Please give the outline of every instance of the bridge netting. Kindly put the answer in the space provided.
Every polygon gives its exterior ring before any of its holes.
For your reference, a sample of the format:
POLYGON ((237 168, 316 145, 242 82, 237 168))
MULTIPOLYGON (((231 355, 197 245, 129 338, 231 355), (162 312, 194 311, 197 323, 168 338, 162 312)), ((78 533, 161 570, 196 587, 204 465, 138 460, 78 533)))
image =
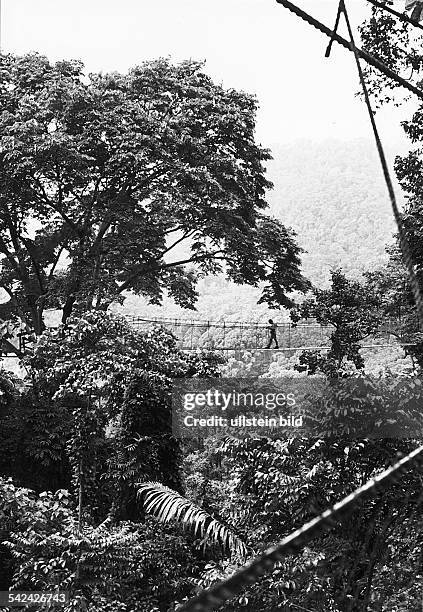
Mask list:
MULTIPOLYGON (((227 353, 241 351, 266 351, 269 343, 269 324, 261 322, 220 320, 216 321, 162 317, 150 318, 131 315, 124 316, 133 328, 140 331, 146 331, 157 326, 163 327, 173 333, 178 349, 186 351, 206 350, 221 351, 227 353)), ((298 350, 329 350, 334 327, 330 325, 321 325, 311 320, 295 324, 288 322, 278 322, 276 332, 278 347, 272 344, 272 352, 277 351, 289 353, 298 350)), ((3 356, 22 356, 32 349, 36 338, 33 333, 8 322, 0 322, 0 349, 3 356)), ((367 349, 400 346, 406 348, 407 344, 402 343, 395 330, 395 323, 389 322, 379 329, 377 333, 362 341, 362 347, 367 349)), ((54 327, 48 330, 54 332, 54 327)))
MULTIPOLYGON (((261 322, 235 321, 211 321, 163 317, 151 318, 136 316, 126 316, 128 321, 136 330, 147 330, 159 325, 171 331, 176 338, 178 349, 189 351, 200 349, 223 351, 255 350, 253 351, 266 350, 269 342, 269 324, 261 322)), ((280 351, 307 350, 328 350, 334 327, 330 325, 321 325, 312 321, 295 324, 288 322, 278 322, 276 334, 280 351)), ((388 323, 374 335, 370 336, 363 341, 363 348, 373 348, 391 346, 398 346, 398 339, 394 332, 393 324, 388 323)), ((273 343, 272 348, 276 350, 273 343)))

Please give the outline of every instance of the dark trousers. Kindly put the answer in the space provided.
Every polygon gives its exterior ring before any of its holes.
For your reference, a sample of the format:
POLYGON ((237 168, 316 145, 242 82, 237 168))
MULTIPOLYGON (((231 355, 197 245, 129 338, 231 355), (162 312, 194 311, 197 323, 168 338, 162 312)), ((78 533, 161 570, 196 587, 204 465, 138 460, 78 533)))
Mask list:
POLYGON ((276 336, 276 332, 272 330, 271 332, 270 330, 270 336, 268 344, 266 348, 270 348, 273 341, 275 342, 275 348, 277 349, 279 348, 277 338, 276 336))

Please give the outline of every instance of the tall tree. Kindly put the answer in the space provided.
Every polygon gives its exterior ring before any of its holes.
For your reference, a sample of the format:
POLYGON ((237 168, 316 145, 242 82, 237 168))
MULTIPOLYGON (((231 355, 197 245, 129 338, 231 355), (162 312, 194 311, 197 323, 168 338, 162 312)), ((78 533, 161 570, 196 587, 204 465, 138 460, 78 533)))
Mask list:
POLYGON ((215 84, 202 70, 202 63, 187 61, 175 66, 165 59, 142 63, 125 74, 84 74, 81 62, 64 61, 51 65, 45 57, 33 54, 20 57, 9 55, 0 57, 0 223, 0 251, 2 258, 0 285, 9 295, 16 311, 27 318, 38 333, 42 330, 42 312, 46 306, 62 307, 64 322, 75 307, 104 309, 131 290, 158 304, 165 290, 182 306, 192 308, 196 298, 195 284, 198 274, 224 272, 237 283, 264 284, 262 299, 273 306, 290 305, 289 292, 306 288, 300 272, 300 253, 293 232, 264 214, 266 190, 272 185, 265 177, 264 163, 270 159, 270 152, 255 143, 256 98, 215 84))
MULTIPOLYGON (((413 368, 416 372, 423 368, 423 335, 418 321, 414 297, 409 281, 407 271, 403 263, 401 252, 397 244, 387 248, 389 259, 385 265, 374 271, 366 273, 367 281, 371 290, 380 296, 380 313, 390 320, 390 332, 398 338, 403 344, 405 353, 411 357, 413 368)), ((408 223, 410 218, 406 213, 404 217, 405 225, 409 227, 408 223)), ((413 241, 413 246, 418 248, 419 240, 413 241)), ((409 237, 416 234, 416 230, 411 230, 409 237)))
POLYGON ((312 295, 301 304, 291 311, 291 317, 295 325, 301 319, 314 318, 318 324, 331 326, 333 330, 330 338, 331 344, 330 349, 326 356, 322 356, 320 351, 305 351, 300 357, 300 365, 296 368, 314 374, 318 369, 324 372, 329 376, 339 376, 342 372, 342 368, 348 362, 352 362, 358 370, 364 368, 364 360, 360 353, 361 341, 376 331, 383 319, 383 315, 379 309, 380 297, 370 284, 348 279, 341 270, 333 270, 331 274, 331 286, 327 289, 313 288, 312 295))
POLYGON ((202 353, 188 355, 177 349, 175 339, 168 331, 158 327, 144 332, 135 331, 125 319, 109 313, 90 311, 69 319, 67 333, 63 339, 60 333, 43 335, 26 363, 31 383, 20 395, 22 407, 13 398, 5 403, 4 417, 0 410, 0 446, 6 445, 10 454, 0 462, 0 470, 37 490, 52 483, 57 487, 73 487, 76 493, 82 492, 84 505, 90 505, 102 520, 112 507, 117 515, 133 520, 137 515, 135 482, 158 479, 165 485, 181 490, 180 459, 180 445, 172 433, 172 379, 199 376, 216 377, 221 359, 214 354, 202 353))
MULTIPOLYGON (((402 216, 403 225, 415 266, 415 271, 421 288, 423 291, 423 203, 422 196, 423 174, 423 103, 416 98, 416 105, 411 119, 402 123, 403 128, 411 146, 410 151, 407 155, 395 157, 395 172, 405 196, 405 203, 402 216)), ((362 42, 367 50, 395 71, 404 76, 406 74, 415 85, 421 87, 423 60, 423 37, 420 29, 393 16, 380 7, 373 7, 371 17, 361 27, 362 42)), ((381 306, 387 315, 396 322, 396 333, 405 343, 414 344, 405 349, 421 368, 423 364, 423 336, 418 322, 414 299, 410 286, 402 255, 397 244, 388 249, 389 261, 387 265, 376 271, 368 274, 369 282, 381 297, 381 306)), ((367 77, 373 94, 380 104, 394 102, 397 106, 401 99, 397 84, 390 81, 387 77, 368 67, 367 77)), ((392 0, 387 0, 383 3, 389 6, 393 4, 392 0)))

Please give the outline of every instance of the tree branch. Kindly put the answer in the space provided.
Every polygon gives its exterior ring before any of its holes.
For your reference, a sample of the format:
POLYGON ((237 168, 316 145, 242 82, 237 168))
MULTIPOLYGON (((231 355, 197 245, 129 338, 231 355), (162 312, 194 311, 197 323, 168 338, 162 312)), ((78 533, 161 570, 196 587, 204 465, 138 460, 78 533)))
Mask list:
POLYGON ((191 236, 195 234, 196 230, 193 230, 186 232, 181 238, 177 240, 171 245, 167 248, 161 253, 159 255, 156 259, 157 260, 161 259, 163 256, 179 244, 191 236))
POLYGON ((62 218, 72 229, 79 237, 83 237, 83 232, 67 214, 49 198, 42 183, 33 175, 31 176, 40 189, 44 202, 59 214, 62 218))
POLYGON ((39 267, 38 263, 34 257, 32 251, 29 241, 22 236, 21 239, 23 242, 25 246, 31 260, 34 271, 37 278, 41 293, 45 293, 45 289, 43 283, 41 275, 41 271, 39 267))
MULTIPOLYGON (((181 260, 175 262, 165 263, 160 266, 159 269, 168 269, 173 267, 177 267, 189 263, 195 263, 203 261, 212 260, 216 260, 221 259, 227 261, 227 256, 218 257, 218 253, 226 253, 222 249, 213 253, 207 254, 200 256, 194 256, 187 259, 181 260)), ((141 264, 138 269, 136 273, 132 274, 118 289, 118 293, 121 293, 126 290, 129 289, 132 284, 148 266, 148 264, 141 264)))
POLYGON ((0 238, 0 252, 2 252, 6 257, 12 266, 16 273, 19 279, 23 280, 23 279, 20 267, 19 262, 16 261, 12 254, 8 249, 6 244, 2 238, 0 238))

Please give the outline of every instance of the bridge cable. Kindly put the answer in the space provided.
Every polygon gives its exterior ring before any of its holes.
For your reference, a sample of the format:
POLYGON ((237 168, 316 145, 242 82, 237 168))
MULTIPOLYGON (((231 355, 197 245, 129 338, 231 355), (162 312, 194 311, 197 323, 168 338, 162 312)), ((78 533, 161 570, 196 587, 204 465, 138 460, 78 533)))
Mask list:
MULTIPOLYGON (((345 0, 339 0, 338 12, 334 32, 335 35, 338 26, 341 14, 344 16, 347 27, 350 40, 350 46, 355 58, 358 73, 376 144, 383 172, 389 195, 394 216, 398 231, 399 241, 402 254, 408 272, 410 283, 415 301, 420 329, 423 329, 423 300, 419 283, 415 270, 412 254, 397 203, 394 189, 382 143, 379 134, 366 83, 360 61, 359 53, 355 43, 354 36, 345 3, 345 0)), ((334 38, 332 37, 326 52, 326 57, 329 57, 334 38)))
MULTIPOLYGON (((395 194, 382 144, 380 139, 375 120, 366 83, 364 77, 360 62, 361 58, 423 99, 423 91, 404 80, 378 60, 356 46, 349 18, 343 0, 338 4, 338 14, 343 13, 346 21, 350 40, 349 42, 340 36, 335 30, 331 30, 307 13, 288 0, 275 0, 280 4, 305 21, 332 39, 325 54, 329 54, 334 40, 354 53, 357 68, 371 122, 382 167, 390 198, 395 220, 398 228, 400 246, 409 276, 411 286, 416 304, 417 313, 421 329, 423 329, 423 302, 418 281, 415 272, 411 252, 403 226, 396 200, 395 194)), ((337 14, 336 27, 340 20, 337 14)))
MULTIPOLYGON (((322 23, 294 4, 289 0, 276 0, 277 3, 285 7, 291 12, 310 25, 330 38, 333 38, 339 44, 350 51, 352 51, 350 42, 345 39, 322 23)), ((423 90, 413 85, 393 71, 379 60, 364 50, 357 48, 357 52, 360 58, 365 60, 369 64, 390 78, 422 99, 423 99, 423 90)))
POLYGON ((338 521, 344 520, 357 503, 365 499, 371 498, 385 490, 389 486, 394 483, 413 466, 423 466, 423 446, 420 446, 389 468, 385 470, 336 504, 286 537, 275 547, 270 548, 254 560, 223 581, 204 590, 197 596, 178 607, 178 612, 209 612, 240 593, 243 589, 253 585, 265 574, 271 571, 276 563, 282 561, 287 555, 299 553, 310 541, 336 525, 338 521))
MULTIPOLYGON (((414 464, 423 465, 423 446, 420 446, 405 457, 333 506, 292 533, 275 547, 269 549, 262 555, 243 567, 230 577, 204 591, 178 608, 178 612, 208 612, 237 595, 240 591, 256 582, 265 574, 272 570, 275 564, 283 559, 286 555, 300 552, 307 543, 335 525, 338 520, 343 519, 359 501, 377 494, 394 482, 414 464)), ((336 32, 342 13, 345 18, 350 39, 349 47, 354 55, 370 118, 382 167, 399 233, 400 245, 409 274, 416 304, 419 321, 423 328, 423 302, 409 246, 402 223, 386 159, 377 128, 366 84, 360 62, 360 53, 355 45, 353 33, 344 0, 340 0, 336 22, 326 54, 330 55, 332 43, 339 38, 336 32)), ((287 0, 276 0, 279 4, 295 6, 287 0)))

